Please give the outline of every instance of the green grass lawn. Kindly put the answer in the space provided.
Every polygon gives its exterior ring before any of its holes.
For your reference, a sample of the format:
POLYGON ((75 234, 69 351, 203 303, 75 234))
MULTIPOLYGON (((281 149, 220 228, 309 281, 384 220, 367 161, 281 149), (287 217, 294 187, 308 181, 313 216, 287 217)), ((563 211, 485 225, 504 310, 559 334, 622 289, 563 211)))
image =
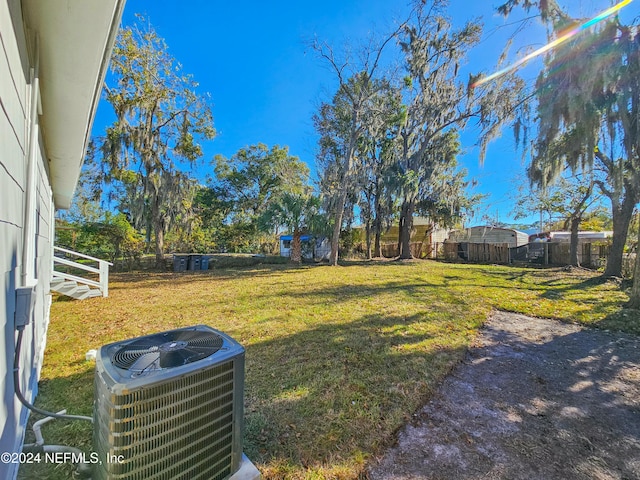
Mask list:
MULTIPOLYGON (((430 261, 353 263, 338 267, 272 265, 179 274, 140 273, 112 275, 109 298, 78 301, 57 298, 53 304, 38 405, 51 410, 68 409, 70 413, 91 415, 93 392, 93 363, 85 361, 85 353, 103 344, 202 322, 229 334, 246 347, 245 430, 244 450, 267 479, 356 479, 361 475, 367 462, 393 440, 394 432, 405 423, 462 356, 491 310, 500 309, 640 334, 640 315, 620 307, 628 298, 615 283, 601 282, 593 273, 483 265, 450 264, 430 261)), ((64 443, 91 451, 90 424, 58 421, 43 428, 47 443, 64 443)), ((20 472, 26 478, 68 478, 69 470, 59 466, 54 473, 50 465, 45 475, 34 468, 20 472)))

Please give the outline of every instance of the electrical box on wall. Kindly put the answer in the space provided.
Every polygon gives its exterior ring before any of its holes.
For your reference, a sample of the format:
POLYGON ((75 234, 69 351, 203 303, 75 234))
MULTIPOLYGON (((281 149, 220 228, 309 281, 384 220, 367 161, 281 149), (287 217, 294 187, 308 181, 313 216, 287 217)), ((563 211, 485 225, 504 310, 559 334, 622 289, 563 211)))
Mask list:
POLYGON ((16 329, 21 329, 30 323, 35 305, 36 293, 36 286, 29 286, 27 287, 18 287, 16 290, 16 297, 15 312, 14 316, 16 329))

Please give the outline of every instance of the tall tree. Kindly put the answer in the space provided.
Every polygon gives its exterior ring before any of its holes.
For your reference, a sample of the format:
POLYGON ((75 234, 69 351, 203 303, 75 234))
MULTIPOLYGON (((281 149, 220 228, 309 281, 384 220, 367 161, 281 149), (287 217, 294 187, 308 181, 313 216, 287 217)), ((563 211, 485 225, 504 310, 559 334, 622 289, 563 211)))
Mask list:
POLYGON ((232 251, 226 241, 229 238, 230 234, 226 221, 233 209, 233 203, 226 200, 226 195, 219 186, 203 186, 201 185, 197 187, 194 199, 194 211, 200 223, 203 247, 203 251, 232 251))
POLYGON ((359 52, 355 59, 345 54, 341 59, 329 45, 316 41, 312 46, 317 53, 330 67, 336 76, 338 84, 337 92, 330 103, 323 103, 314 117, 314 124, 321 137, 318 158, 323 167, 325 186, 328 182, 332 187, 324 189, 326 203, 333 227, 331 243, 330 265, 337 265, 340 234, 349 197, 353 195, 356 182, 354 178, 358 163, 357 154, 359 141, 364 133, 372 105, 371 100, 386 84, 379 76, 384 52, 405 24, 403 23, 396 30, 379 42, 371 42, 359 52))
MULTIPOLYGON (((273 146, 269 147, 263 144, 256 144, 241 149, 229 159, 219 155, 215 157, 215 170, 216 180, 209 188, 218 193, 218 201, 230 206, 229 214, 225 221, 233 225, 237 234, 241 233, 247 237, 245 243, 250 246, 256 243, 259 232, 258 220, 271 204, 279 201, 284 194, 301 194, 308 191, 309 169, 298 157, 289 154, 288 147, 273 146)), ((277 229, 272 233, 278 233, 277 229)))
POLYGON ((400 126, 404 119, 405 112, 399 90, 384 79, 384 85, 371 99, 367 117, 358 146, 359 167, 355 176, 359 194, 357 202, 360 210, 360 216, 365 228, 365 239, 368 259, 381 256, 380 240, 384 229, 390 227, 394 210, 395 194, 392 176, 392 168, 394 164, 395 146, 400 126))
POLYGON ((405 59, 404 97, 406 106, 406 119, 400 130, 401 152, 398 158, 398 168, 403 180, 403 196, 400 223, 401 258, 412 258, 409 246, 413 217, 421 189, 430 184, 441 168, 441 164, 454 160, 458 150, 456 129, 463 129, 474 119, 480 130, 480 157, 482 162, 489 141, 499 135, 502 125, 514 120, 522 89, 522 82, 515 77, 506 75, 497 80, 489 88, 486 84, 476 88, 470 87, 478 77, 471 77, 467 84, 458 77, 459 70, 470 50, 480 41, 481 27, 478 23, 470 22, 458 30, 453 29, 450 23, 443 15, 443 7, 447 2, 435 2, 416 10, 416 19, 403 27, 400 43, 405 59))
POLYGON ((371 67, 366 71, 360 72, 345 81, 340 78, 340 86, 331 103, 323 103, 314 119, 315 126, 321 138, 318 159, 322 177, 321 184, 325 199, 325 207, 331 216, 333 227, 331 246, 330 265, 337 265, 340 233, 342 229, 346 206, 350 197, 354 196, 360 179, 357 174, 360 163, 357 155, 359 145, 366 129, 366 124, 370 111, 370 100, 383 88, 383 82, 370 78, 376 69, 371 67))
MULTIPOLYGON (((635 205, 640 201, 640 53, 638 25, 622 25, 618 17, 612 17, 591 27, 551 50, 545 59, 545 67, 537 79, 538 113, 538 138, 535 144, 534 159, 541 183, 550 182, 562 173, 567 166, 574 170, 601 170, 604 178, 596 179, 597 187, 610 199, 613 221, 613 241, 604 276, 621 276, 623 251, 635 205)), ((501 10, 508 14, 513 7, 520 4, 526 9, 538 8, 550 27, 550 39, 557 38, 565 28, 578 22, 561 10, 555 1, 542 2, 538 5, 526 0, 510 0, 501 10)))
POLYGON ((140 18, 139 23, 121 30, 112 54, 111 65, 113 80, 111 87, 106 88, 106 97, 116 113, 116 122, 107 129, 106 136, 98 140, 107 179, 124 184, 127 196, 126 203, 134 224, 145 225, 149 239, 153 232, 157 267, 163 266, 164 234, 185 207, 185 195, 193 194, 192 183, 187 175, 180 170, 181 166, 193 164, 203 155, 199 141, 213 139, 215 132, 208 97, 196 94, 197 83, 188 75, 182 73, 181 67, 169 53, 165 42, 144 19, 140 18))

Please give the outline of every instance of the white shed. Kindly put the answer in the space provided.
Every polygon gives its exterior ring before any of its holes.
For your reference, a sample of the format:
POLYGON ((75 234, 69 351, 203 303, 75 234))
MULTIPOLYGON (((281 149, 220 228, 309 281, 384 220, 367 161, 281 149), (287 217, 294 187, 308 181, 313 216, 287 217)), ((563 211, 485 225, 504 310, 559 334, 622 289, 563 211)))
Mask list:
MULTIPOLYGON (((33 401, 42 364, 49 318, 55 208, 69 208, 78 179, 113 44, 121 18, 124 0, 9 0, 0 2, 0 122, 0 287, 3 294, 0 298, 1 324, 0 340, 3 350, 0 360, 0 379, 3 396, 0 410, 1 444, 5 452, 21 452, 29 412, 16 397, 13 376, 13 359, 16 348, 16 320, 24 310, 29 321, 24 329, 18 374, 21 390, 28 400, 33 401), (19 300, 26 291, 34 301, 34 308, 21 310, 19 300)), ((4 463, 0 464, 0 478, 12 479, 17 476, 18 463, 4 463)))
MULTIPOLYGON (((605 242, 613 237, 613 231, 603 231, 599 232, 587 231, 578 231, 578 240, 580 244, 585 243, 605 242)), ((551 242, 570 242, 571 236, 571 232, 565 231, 557 231, 553 232, 549 232, 548 236, 551 242)))
POLYGON ((528 243, 529 234, 517 230, 490 226, 476 226, 462 230, 458 230, 451 232, 448 238, 447 242, 464 243, 473 243, 502 244, 507 243, 511 247, 517 247, 528 243))
MULTIPOLYGON (((306 234, 301 236, 303 258, 310 260, 328 260, 330 253, 330 244, 329 239, 323 236, 316 237, 306 234)), ((291 257, 291 244, 293 239, 293 235, 281 235, 279 239, 280 251, 280 256, 285 257, 291 257)))

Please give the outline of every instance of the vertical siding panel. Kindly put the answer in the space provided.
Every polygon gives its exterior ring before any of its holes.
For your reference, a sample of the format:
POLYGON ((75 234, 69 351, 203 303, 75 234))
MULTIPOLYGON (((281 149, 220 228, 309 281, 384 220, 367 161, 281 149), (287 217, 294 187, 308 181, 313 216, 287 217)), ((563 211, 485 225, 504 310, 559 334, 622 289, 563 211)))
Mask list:
MULTIPOLYGON (((23 37, 23 31, 16 32, 11 17, 8 2, 0 2, 0 102, 7 116, 11 119, 17 140, 25 147, 23 142, 26 129, 27 105, 27 80, 25 76, 27 62, 21 58, 21 47, 15 39, 23 37)), ((17 0, 9 0, 9 3, 18 4, 17 0)), ((27 45, 22 45, 23 51, 27 45)), ((19 10, 19 6, 12 7, 19 10)))
POLYGON ((13 86, 13 82, 4 49, 0 47, 0 143, 3 153, 0 157, 0 174, 8 175, 22 186, 24 185, 24 165, 23 161, 26 149, 25 142, 25 123, 18 93, 13 86))
MULTIPOLYGON (((12 375, 15 338, 13 319, 15 308, 15 288, 19 287, 24 213, 24 197, 26 186, 26 168, 25 157, 27 149, 28 127, 27 117, 28 93, 26 73, 26 43, 21 25, 20 3, 16 0, 0 1, 0 146, 1 150, 0 163, 0 288, 4 293, 0 298, 0 310, 5 313, 0 330, 0 346, 5 348, 0 360, 0 380, 3 396, 0 412, 0 425, 2 432, 0 443, 8 451, 19 451, 24 435, 28 412, 15 397, 12 375), (11 21, 14 14, 16 22, 11 21)), ((20 372, 22 390, 28 398, 33 394, 37 380, 37 362, 40 355, 28 347, 33 344, 40 351, 42 337, 43 309, 46 300, 39 286, 35 319, 25 330, 20 372)), ((14 478, 17 472, 18 464, 0 464, 0 478, 14 478)))

